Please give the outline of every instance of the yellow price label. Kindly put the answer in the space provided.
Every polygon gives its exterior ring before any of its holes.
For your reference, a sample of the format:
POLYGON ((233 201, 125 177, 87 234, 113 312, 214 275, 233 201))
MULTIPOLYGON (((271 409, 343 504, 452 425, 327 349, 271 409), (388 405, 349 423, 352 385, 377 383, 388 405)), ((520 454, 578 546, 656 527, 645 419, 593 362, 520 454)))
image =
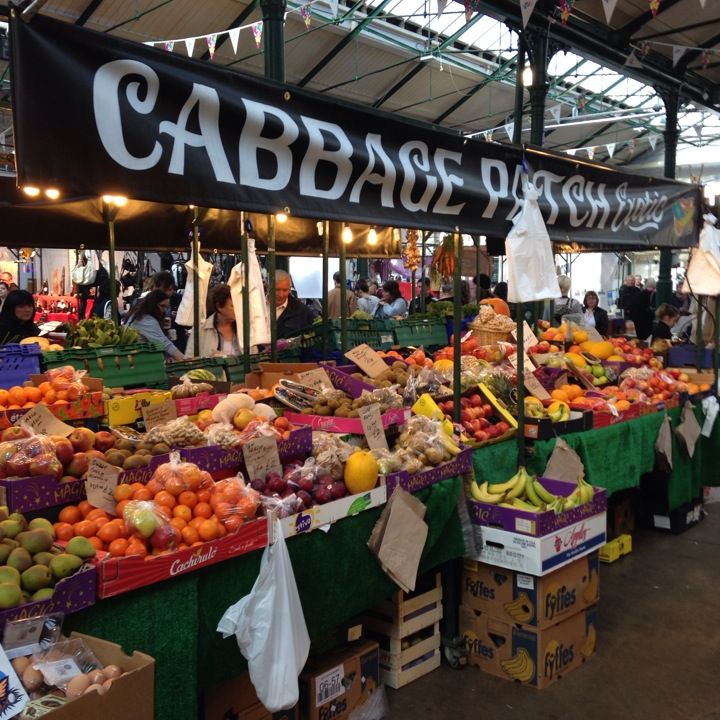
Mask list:
POLYGON ((445 432, 448 436, 453 436, 454 432, 453 423, 445 418, 444 414, 437 404, 429 394, 425 393, 415 403, 412 408, 412 412, 416 415, 421 415, 433 420, 443 420, 442 426, 445 432))

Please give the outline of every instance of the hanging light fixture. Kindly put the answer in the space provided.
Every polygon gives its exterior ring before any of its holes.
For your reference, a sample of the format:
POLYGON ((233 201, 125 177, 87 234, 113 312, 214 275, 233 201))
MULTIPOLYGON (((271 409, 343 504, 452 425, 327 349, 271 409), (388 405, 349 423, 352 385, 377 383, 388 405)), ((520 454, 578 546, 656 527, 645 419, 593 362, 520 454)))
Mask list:
POLYGON ((346 244, 352 243, 353 238, 353 234, 351 229, 348 224, 344 224, 342 232, 342 241, 346 244))
POLYGON ((37 197, 40 193, 40 188, 33 186, 23 186, 23 192, 30 197, 37 197))
POLYGON ((374 246, 377 244, 378 240, 377 232, 375 226, 372 226, 368 233, 368 237, 367 241, 369 246, 374 246))

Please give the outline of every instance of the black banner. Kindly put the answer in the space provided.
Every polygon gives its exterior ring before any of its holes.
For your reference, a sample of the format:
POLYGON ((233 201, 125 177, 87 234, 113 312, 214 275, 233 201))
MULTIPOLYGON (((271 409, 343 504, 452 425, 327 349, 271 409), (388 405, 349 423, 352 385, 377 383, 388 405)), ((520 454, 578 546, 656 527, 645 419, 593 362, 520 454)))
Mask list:
MULTIPOLYGON (((12 90, 19 183, 61 187, 63 192, 82 195, 123 194, 136 199, 273 213, 287 206, 294 215, 394 226, 506 236, 521 196, 521 156, 518 148, 470 139, 298 89, 239 74, 217 66, 36 15, 32 22, 12 21, 12 90)), ((553 240, 565 243, 687 247, 696 244, 701 212, 699 187, 632 175, 547 152, 527 150, 530 175, 541 192, 541 208, 553 240)))

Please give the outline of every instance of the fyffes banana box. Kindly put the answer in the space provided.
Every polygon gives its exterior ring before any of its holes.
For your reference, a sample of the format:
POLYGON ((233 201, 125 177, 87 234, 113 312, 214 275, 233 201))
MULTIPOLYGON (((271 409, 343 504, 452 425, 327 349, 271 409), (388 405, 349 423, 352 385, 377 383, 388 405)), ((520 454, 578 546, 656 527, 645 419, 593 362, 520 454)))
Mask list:
POLYGON ((540 630, 494 618, 487 614, 461 605, 459 614, 460 632, 468 651, 468 662, 493 675, 541 689, 546 688, 584 663, 595 652, 597 606, 592 606, 547 629, 540 630))
POLYGON ((542 629, 550 627, 584 610, 599 600, 599 552, 593 552, 547 575, 538 577, 524 573, 470 560, 465 560, 462 580, 461 601, 463 605, 501 620, 542 629))

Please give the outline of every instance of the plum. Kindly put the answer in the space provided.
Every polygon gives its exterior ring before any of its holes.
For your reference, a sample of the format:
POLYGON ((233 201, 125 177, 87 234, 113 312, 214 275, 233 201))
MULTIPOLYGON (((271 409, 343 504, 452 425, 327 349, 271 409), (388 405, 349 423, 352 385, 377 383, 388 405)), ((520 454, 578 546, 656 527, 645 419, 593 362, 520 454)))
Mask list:
POLYGON ((318 477, 318 483, 323 486, 327 486, 332 485, 335 479, 329 474, 325 474, 318 477))
POLYGON ((315 499, 318 504, 323 504, 329 502, 333 500, 332 490, 332 486, 327 485, 323 485, 318 488, 315 492, 315 499))
POLYGON ((281 497, 283 498, 287 498, 295 494, 293 489, 289 486, 287 484, 285 488, 281 493, 281 497))
POLYGON ((335 481, 331 487, 331 492, 334 499, 339 499, 344 497, 347 493, 347 489, 343 481, 335 481))
POLYGON ((298 499, 303 503, 304 508, 310 508, 313 502, 312 496, 308 492, 304 490, 300 490, 297 494, 298 499))
POLYGON ((276 473, 272 473, 267 475, 267 489, 274 493, 282 493, 286 489, 287 485, 286 481, 280 476, 276 473))
POLYGON ((251 482, 251 487, 258 492, 264 493, 266 489, 266 484, 265 480, 261 479, 256 479, 251 482))
POLYGON ((297 485, 299 489, 309 493, 313 490, 314 486, 314 482, 312 478, 308 476, 302 477, 297 481, 297 485))

